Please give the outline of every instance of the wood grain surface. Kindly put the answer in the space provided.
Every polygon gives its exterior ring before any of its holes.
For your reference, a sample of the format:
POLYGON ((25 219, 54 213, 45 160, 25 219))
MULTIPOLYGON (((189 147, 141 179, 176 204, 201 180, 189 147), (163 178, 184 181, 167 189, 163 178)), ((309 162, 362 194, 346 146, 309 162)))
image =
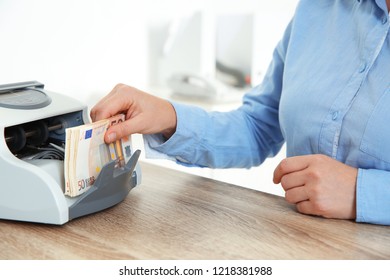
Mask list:
POLYGON ((303 215, 296 212, 294 207, 285 202, 283 198, 244 188, 144 163, 141 164, 143 181, 141 185, 131 191, 128 197, 121 203, 104 211, 73 220, 64 225, 60 226, 0 220, 0 259, 199 259, 205 260, 224 259, 390 259, 390 227, 356 223, 352 221, 335 220, 303 215))

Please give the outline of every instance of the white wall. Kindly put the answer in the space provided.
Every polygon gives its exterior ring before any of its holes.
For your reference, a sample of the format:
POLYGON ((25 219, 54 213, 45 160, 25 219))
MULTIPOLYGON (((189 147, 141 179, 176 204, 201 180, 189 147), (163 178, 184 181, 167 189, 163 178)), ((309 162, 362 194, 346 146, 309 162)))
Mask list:
POLYGON ((106 92, 118 82, 124 82, 140 85, 144 83, 146 75, 146 44, 144 26, 147 19, 147 10, 145 6, 134 5, 135 1, 52 1, 48 0, 28 1, 15 1, 1 0, 0 5, 0 34, 1 38, 0 53, 0 82, 4 83, 29 80, 37 80, 45 84, 46 88, 74 96, 85 101, 96 92, 106 92))
POLYGON ((196 1, 184 0, 167 0, 163 1, 147 0, 70 0, 66 1, 46 0, 0 0, 0 84, 30 80, 37 80, 45 84, 48 89, 72 95, 86 102, 95 94, 101 96, 108 92, 116 83, 122 82, 141 87, 147 86, 148 76, 147 29, 148 22, 171 19, 191 13, 197 10, 228 11, 257 11, 261 16, 259 21, 265 21, 258 32, 262 42, 256 59, 267 66, 273 48, 287 22, 291 16, 297 1, 279 0, 200 0, 196 1))
MULTIPOLYGON (((255 47, 259 49, 254 58, 264 72, 270 60, 272 51, 292 15, 298 0, 196 0, 167 0, 163 1, 149 0, 69 0, 65 1, 45 0, 0 0, 0 84, 32 80, 37 80, 45 84, 47 89, 76 97, 90 106, 109 91, 118 81, 142 88, 148 88, 149 69, 154 64, 149 62, 148 49, 148 38, 147 29, 149 24, 190 14, 196 10, 219 11, 217 12, 257 11, 259 24, 255 33, 259 36, 255 47)), ((245 186, 261 189, 265 182, 271 185, 273 167, 278 162, 278 158, 265 166, 251 170, 226 172, 222 171, 200 171, 206 175, 245 186), (246 179, 240 179, 241 174, 246 179)), ((274 186, 270 186, 271 192, 274 186)))

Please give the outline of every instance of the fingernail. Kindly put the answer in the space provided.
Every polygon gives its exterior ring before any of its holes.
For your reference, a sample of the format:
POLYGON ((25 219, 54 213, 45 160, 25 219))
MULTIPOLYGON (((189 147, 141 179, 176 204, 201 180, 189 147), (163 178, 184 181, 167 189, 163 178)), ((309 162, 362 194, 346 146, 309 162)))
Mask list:
POLYGON ((113 132, 108 135, 108 139, 110 143, 116 140, 116 134, 117 133, 113 132))

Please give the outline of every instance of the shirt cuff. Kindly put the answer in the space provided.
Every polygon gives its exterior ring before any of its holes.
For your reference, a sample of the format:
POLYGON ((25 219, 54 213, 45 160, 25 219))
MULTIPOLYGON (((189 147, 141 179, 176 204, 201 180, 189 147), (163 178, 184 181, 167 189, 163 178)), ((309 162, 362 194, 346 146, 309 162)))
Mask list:
POLYGON ((373 169, 359 169, 358 174, 356 192, 356 221, 361 222, 377 224, 390 225, 390 172, 373 169))
POLYGON ((201 165, 191 163, 190 159, 194 159, 194 152, 199 144, 205 130, 203 126, 204 122, 203 119, 207 117, 207 113, 203 109, 193 106, 171 102, 177 114, 177 123, 176 132, 167 140, 160 134, 144 135, 145 149, 146 158, 165 159, 173 160, 182 165, 202 167, 201 165), (191 130, 187 128, 191 126, 191 130))
POLYGON ((157 148, 162 145, 165 141, 165 139, 162 134, 153 134, 149 135, 143 135, 145 152, 145 157, 149 159, 164 159, 171 160, 175 161, 175 158, 167 155, 167 154, 161 152, 156 149, 157 148))

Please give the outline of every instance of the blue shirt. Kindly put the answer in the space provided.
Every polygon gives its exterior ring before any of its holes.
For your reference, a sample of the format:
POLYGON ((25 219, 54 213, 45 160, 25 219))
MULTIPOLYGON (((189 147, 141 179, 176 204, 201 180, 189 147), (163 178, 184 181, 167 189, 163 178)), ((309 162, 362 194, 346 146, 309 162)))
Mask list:
POLYGON ((230 112, 208 112, 196 107, 173 103, 177 114, 177 131, 168 141, 152 145, 153 149, 174 157, 182 163, 216 168, 243 167, 247 168, 261 164, 268 157, 275 156, 286 141, 287 156, 314 154, 323 154, 359 169, 357 181, 357 217, 355 221, 390 225, 390 53, 389 18, 385 0, 303 0, 298 4, 295 14, 273 54, 273 58, 263 82, 244 97, 242 107, 230 112))

